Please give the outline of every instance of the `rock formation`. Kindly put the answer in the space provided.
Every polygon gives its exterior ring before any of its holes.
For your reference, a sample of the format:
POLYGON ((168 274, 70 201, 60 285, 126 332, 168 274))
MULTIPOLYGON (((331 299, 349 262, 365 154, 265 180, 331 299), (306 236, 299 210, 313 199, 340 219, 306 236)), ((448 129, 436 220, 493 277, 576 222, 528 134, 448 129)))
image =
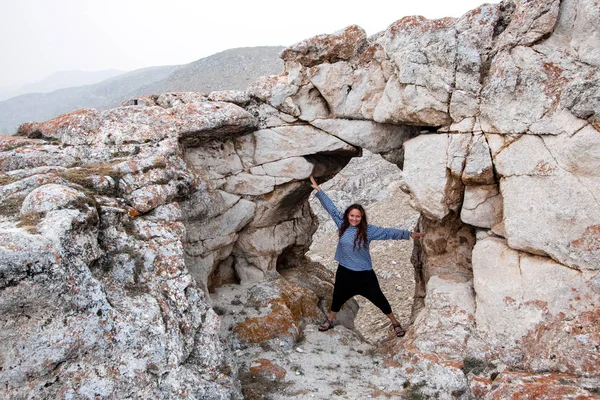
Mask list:
MULTIPOLYGON (((598 392, 600 375, 600 86, 600 13, 594 0, 510 0, 494 5, 483 5, 457 19, 404 18, 370 39, 359 26, 305 40, 284 50, 285 72, 256 80, 245 92, 171 93, 138 98, 110 111, 81 110, 44 122, 21 125, 17 136, 3 138, 0 147, 0 206, 4 216, 0 223, 0 387, 8 397, 137 397, 226 399, 240 396, 239 365, 231 359, 230 346, 293 347, 307 323, 314 323, 327 306, 331 276, 304 257, 317 225, 308 203, 310 174, 325 182, 365 148, 402 168, 402 184, 421 216, 417 229, 426 234, 412 253, 417 287, 408 337, 390 344, 397 388, 419 387, 423 395, 501 398, 517 393, 559 393, 592 397, 598 392), (223 290, 236 283, 248 293, 230 302, 257 310, 234 323, 229 345, 218 340, 221 319, 210 306, 208 292, 223 290)), ((254 370, 281 377, 281 367, 262 360, 251 365, 254 370)), ((342 317, 351 320, 354 311, 351 303, 342 317)))

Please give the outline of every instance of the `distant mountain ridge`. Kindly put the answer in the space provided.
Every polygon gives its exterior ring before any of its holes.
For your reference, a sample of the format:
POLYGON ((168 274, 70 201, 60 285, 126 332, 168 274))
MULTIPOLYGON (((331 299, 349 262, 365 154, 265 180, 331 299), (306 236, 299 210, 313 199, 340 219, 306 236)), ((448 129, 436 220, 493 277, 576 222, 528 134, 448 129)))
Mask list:
POLYGON ((60 114, 83 108, 107 109, 118 106, 121 101, 135 96, 177 91, 185 91, 206 92, 231 89, 244 90, 252 81, 261 76, 281 73, 283 69, 283 61, 278 57, 284 46, 263 46, 258 47, 229 49, 184 65, 151 67, 132 71, 110 78, 95 84, 57 90, 49 93, 31 93, 0 101, 0 134, 13 134, 21 123, 32 121, 44 121, 60 114))
POLYGON ((57 72, 37 82, 14 86, 9 88, 0 88, 0 100, 4 100, 24 94, 33 93, 46 93, 61 89, 94 84, 128 72, 126 71, 109 69, 110 70, 92 71, 80 71, 78 70, 57 72))
POLYGON ((176 91, 185 91, 208 92, 219 90, 245 90, 250 83, 260 76, 278 74, 283 71, 283 62, 278 56, 285 47, 275 46, 258 47, 230 49, 179 67, 163 80, 146 85, 131 93, 132 96, 153 93, 160 93, 176 91))

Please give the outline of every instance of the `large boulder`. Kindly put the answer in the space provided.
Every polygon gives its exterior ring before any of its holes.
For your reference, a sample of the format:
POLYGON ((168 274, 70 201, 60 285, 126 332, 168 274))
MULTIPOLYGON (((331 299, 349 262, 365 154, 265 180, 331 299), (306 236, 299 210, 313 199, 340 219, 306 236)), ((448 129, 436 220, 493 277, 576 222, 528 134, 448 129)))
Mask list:
POLYGON ((387 80, 383 95, 374 111, 373 118, 376 122, 436 126, 448 125, 451 120, 448 107, 451 89, 453 85, 456 54, 456 30, 453 19, 428 20, 423 17, 405 17, 390 26, 378 40, 395 67, 394 75, 387 80))
POLYGON ((478 242, 473 250, 474 289, 476 294, 476 315, 477 331, 494 351, 499 352, 507 363, 515 363, 519 358, 519 342, 526 346, 522 350, 527 358, 527 364, 548 367, 557 372, 569 372, 579 375, 585 374, 596 375, 597 371, 593 366, 597 357, 592 353, 577 348, 576 332, 571 332, 565 340, 557 341, 554 336, 543 334, 557 324, 565 328, 559 321, 581 319, 581 329, 589 332, 586 336, 586 345, 595 346, 600 338, 597 334, 593 334, 594 328, 582 322, 597 310, 600 298, 595 288, 596 273, 575 271, 548 258, 529 254, 510 249, 503 239, 487 238, 478 242), (553 363, 545 349, 560 355, 560 360, 553 363))
POLYGON ((460 204, 463 187, 462 183, 451 174, 447 167, 452 156, 448 154, 450 139, 449 135, 443 134, 432 134, 428 135, 421 135, 404 143, 405 159, 405 165, 403 177, 403 184, 405 189, 411 196, 411 205, 431 219, 441 220, 452 211, 456 211, 460 204))
POLYGON ((332 64, 338 61, 349 60, 357 56, 359 52, 365 45, 367 41, 366 31, 356 25, 352 25, 344 29, 331 34, 320 35, 304 40, 285 49, 281 55, 282 59, 286 62, 297 62, 307 67, 327 63, 332 64))
POLYGON ((600 183, 598 173, 600 169, 595 155, 600 144, 600 139, 595 129, 589 126, 573 136, 563 135, 545 139, 540 137, 527 135, 496 150, 494 160, 498 174, 502 177, 500 187, 504 202, 504 222, 509 245, 513 248, 537 254, 548 255, 560 262, 569 266, 586 269, 597 269, 600 264, 597 245, 597 227, 600 223, 600 209, 597 201, 598 197, 597 188, 600 183), (584 212, 585 218, 576 217, 584 212))

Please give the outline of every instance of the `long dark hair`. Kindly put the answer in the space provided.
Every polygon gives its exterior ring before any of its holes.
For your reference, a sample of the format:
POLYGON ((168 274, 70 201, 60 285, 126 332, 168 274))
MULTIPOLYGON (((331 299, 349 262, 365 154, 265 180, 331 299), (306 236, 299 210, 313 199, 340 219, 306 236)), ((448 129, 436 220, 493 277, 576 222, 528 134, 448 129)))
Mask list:
POLYGON ((361 220, 357 228, 356 234, 354 240, 354 248, 359 247, 364 243, 366 246, 367 240, 367 230, 368 226, 366 213, 363 207, 359 204, 352 204, 345 210, 342 224, 339 229, 339 237, 341 237, 350 225, 349 218, 349 212, 355 209, 361 213, 361 220))

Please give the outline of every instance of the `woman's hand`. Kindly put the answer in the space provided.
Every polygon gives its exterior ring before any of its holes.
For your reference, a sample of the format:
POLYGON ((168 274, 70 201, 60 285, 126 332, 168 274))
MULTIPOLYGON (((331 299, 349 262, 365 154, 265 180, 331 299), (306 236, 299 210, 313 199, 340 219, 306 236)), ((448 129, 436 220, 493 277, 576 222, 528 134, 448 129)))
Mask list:
POLYGON ((313 188, 318 191, 321 190, 319 186, 313 177, 314 176, 310 176, 310 178, 312 185, 313 188))
POLYGON ((411 238, 415 239, 419 239, 423 237, 424 235, 423 233, 417 232, 411 232, 411 238))

